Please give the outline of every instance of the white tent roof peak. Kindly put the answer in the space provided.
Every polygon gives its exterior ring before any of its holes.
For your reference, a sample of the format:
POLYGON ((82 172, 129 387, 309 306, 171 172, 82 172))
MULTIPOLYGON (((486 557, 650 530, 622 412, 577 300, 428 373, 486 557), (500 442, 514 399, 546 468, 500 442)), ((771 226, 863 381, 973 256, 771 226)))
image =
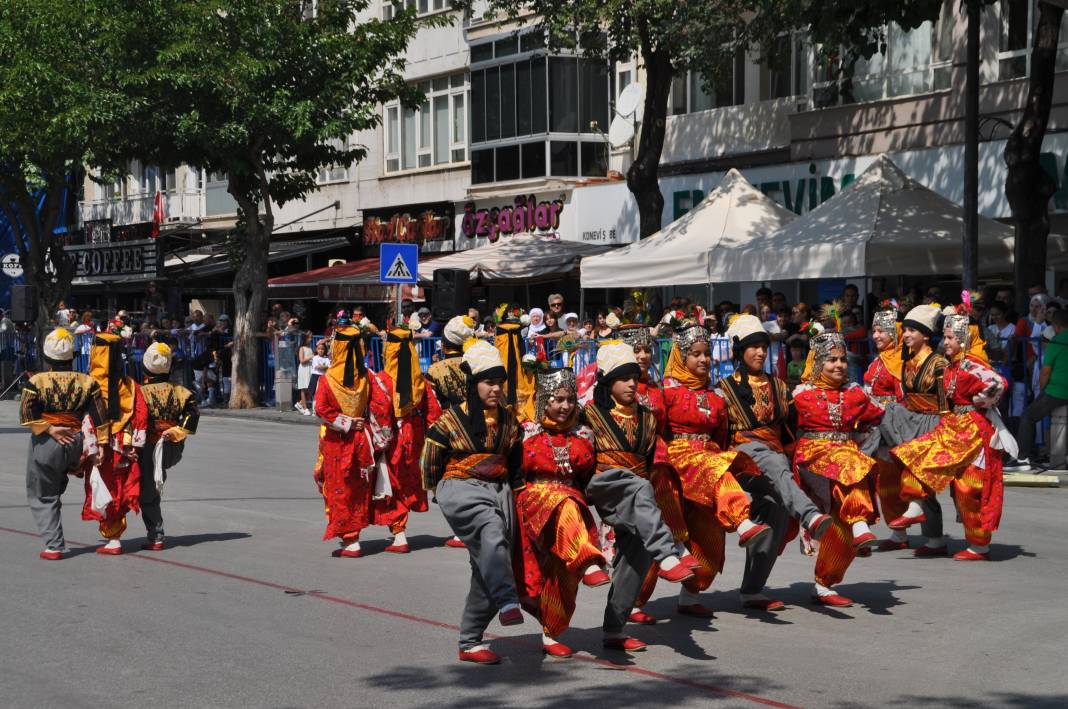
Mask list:
POLYGON ((476 248, 460 251, 435 259, 425 268, 419 268, 419 282, 432 284, 434 271, 439 268, 460 269, 468 271, 471 281, 481 277, 487 281, 497 282, 534 279, 569 274, 577 264, 581 257, 603 253, 611 247, 604 245, 550 238, 538 235, 525 234, 517 236, 501 238, 498 242, 476 248))
POLYGON ((759 235, 776 231, 797 217, 794 213, 780 206, 756 189, 738 170, 732 169, 726 173, 718 186, 707 195, 702 202, 656 234, 631 245, 600 256, 584 258, 582 262, 582 288, 618 287, 620 283, 638 287, 704 283, 731 280, 721 266, 722 260, 719 255, 722 250, 740 248, 759 235))

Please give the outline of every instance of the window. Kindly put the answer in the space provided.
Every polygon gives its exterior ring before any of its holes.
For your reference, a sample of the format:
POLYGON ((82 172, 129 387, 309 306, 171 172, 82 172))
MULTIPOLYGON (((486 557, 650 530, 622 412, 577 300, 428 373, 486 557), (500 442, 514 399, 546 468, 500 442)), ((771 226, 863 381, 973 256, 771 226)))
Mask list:
MULTIPOLYGON (((423 81, 417 86, 426 98, 418 108, 405 107, 396 102, 385 107, 385 173, 464 162, 467 158, 466 140, 467 132, 467 76, 462 73, 423 81)), ((485 131, 484 115, 480 121, 472 122, 472 132, 485 131)), ((482 82, 476 82, 471 86, 474 93, 485 92, 484 76, 482 82)))
POLYGON ((760 101, 766 101, 807 94, 809 87, 809 70, 811 49, 806 33, 795 33, 777 38, 770 50, 769 55, 760 65, 760 101))
POLYGON ((606 62, 570 55, 546 56, 543 32, 536 30, 520 34, 510 33, 471 47, 471 103, 472 182, 477 184, 552 176, 578 177, 586 175, 605 175, 607 170, 607 148, 602 134, 609 126, 612 74, 606 62))
POLYGON ((450 3, 445 0, 383 0, 382 9, 382 18, 387 21, 393 19, 402 9, 414 9, 417 16, 423 16, 452 9, 450 3))
POLYGON ((697 71, 687 71, 673 77, 669 105, 669 115, 677 115, 743 104, 745 99, 744 85, 745 57, 744 52, 738 52, 729 71, 710 92, 704 87, 704 77, 697 71))
MULTIPOLYGON (((348 179, 346 166, 336 165, 331 165, 319 168, 317 172, 316 183, 321 184, 335 182, 342 182, 348 179)), ((347 145, 345 140, 330 140, 329 144, 339 150, 346 150, 347 145)))
MULTIPOLYGON (((997 5, 1000 23, 998 47, 998 80, 1008 80, 1028 76, 1030 71, 1030 52, 1033 41, 1033 31, 1037 23, 1037 0, 1001 0, 997 5)), ((1058 51, 1055 70, 1062 71, 1068 68, 1068 23, 1062 22, 1058 42, 1058 51)))

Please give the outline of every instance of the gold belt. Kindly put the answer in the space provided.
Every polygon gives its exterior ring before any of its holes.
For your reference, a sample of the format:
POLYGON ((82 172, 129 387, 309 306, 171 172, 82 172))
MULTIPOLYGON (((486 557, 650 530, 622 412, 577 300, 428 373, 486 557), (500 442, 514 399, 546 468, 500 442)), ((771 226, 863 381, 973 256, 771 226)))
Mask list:
POLYGON ((706 442, 712 440, 712 436, 710 434, 700 433, 675 433, 672 438, 679 440, 686 440, 706 442))
POLYGON ((977 410, 974 405, 964 404, 966 405, 955 405, 953 408, 953 412, 958 415, 972 412, 977 410))
POLYGON ((894 403, 898 401, 897 397, 892 395, 873 395, 869 397, 873 401, 883 406, 889 403, 894 403))
POLYGON ((577 489, 577 484, 572 480, 567 480, 559 478, 540 477, 536 477, 528 480, 528 484, 536 484, 559 485, 577 489))
POLYGON ((840 442, 850 441, 852 437, 850 433, 839 431, 802 431, 799 436, 804 439, 821 440, 840 442))

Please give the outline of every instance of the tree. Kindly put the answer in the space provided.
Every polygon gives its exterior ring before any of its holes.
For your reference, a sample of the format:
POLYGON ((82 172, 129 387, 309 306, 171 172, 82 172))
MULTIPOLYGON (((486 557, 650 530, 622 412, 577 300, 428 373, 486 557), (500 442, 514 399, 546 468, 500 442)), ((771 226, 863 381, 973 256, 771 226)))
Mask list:
POLYGON ((233 291, 235 301, 232 408, 246 408, 257 404, 259 349, 254 332, 266 304, 267 256, 276 207, 303 198, 316 189, 315 174, 320 167, 358 162, 368 149, 344 143, 353 133, 375 127, 381 121, 380 104, 398 97, 417 104, 418 93, 403 80, 404 51, 422 23, 411 6, 388 21, 370 18, 371 0, 182 0, 176 3, 178 17, 164 36, 158 64, 145 83, 154 99, 143 121, 156 143, 158 160, 165 164, 179 161, 228 175, 228 191, 240 206, 238 223, 227 239, 235 271, 233 291))
POLYGON ((1028 95, 1020 118, 1007 142, 1004 153, 1007 170, 1005 189, 1015 225, 1014 281, 1017 298, 1016 307, 1027 310, 1027 288, 1045 281, 1047 245, 1050 228, 1048 209, 1049 201, 1057 189, 1056 180, 1044 171, 1040 163, 1040 154, 1049 119, 1052 104, 1059 32, 1065 9, 1040 1, 1031 55, 1028 95))
POLYGON ((58 303, 68 296, 75 266, 62 250, 71 215, 63 210, 64 202, 73 202, 79 192, 85 164, 95 164, 113 172, 123 169, 131 147, 127 122, 137 101, 125 88, 131 75, 140 70, 142 57, 149 51, 150 31, 158 5, 152 1, 116 0, 6 0, 0 4, 0 210, 11 225, 27 283, 36 287, 38 296, 37 335, 38 343, 58 303))

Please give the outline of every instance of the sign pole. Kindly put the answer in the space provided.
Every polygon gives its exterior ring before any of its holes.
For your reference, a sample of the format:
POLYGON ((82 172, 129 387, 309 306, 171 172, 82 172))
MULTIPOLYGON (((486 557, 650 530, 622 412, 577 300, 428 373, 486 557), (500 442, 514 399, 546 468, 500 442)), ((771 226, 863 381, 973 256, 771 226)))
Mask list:
POLYGON ((403 317, 401 304, 402 302, 402 293, 400 284, 396 284, 395 289, 395 326, 401 326, 403 317))

